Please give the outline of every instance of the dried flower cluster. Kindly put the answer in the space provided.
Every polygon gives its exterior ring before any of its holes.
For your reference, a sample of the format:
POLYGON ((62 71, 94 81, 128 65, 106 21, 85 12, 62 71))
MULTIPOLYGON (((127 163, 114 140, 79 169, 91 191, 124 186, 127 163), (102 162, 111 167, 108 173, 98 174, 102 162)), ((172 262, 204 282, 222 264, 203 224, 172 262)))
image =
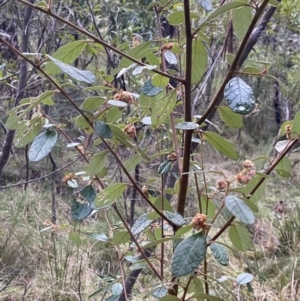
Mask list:
POLYGON ((136 129, 134 125, 130 125, 126 126, 123 130, 129 137, 133 139, 136 135, 136 129))
POLYGON ((244 169, 238 174, 236 175, 236 179, 239 183, 244 185, 249 183, 249 182, 254 176, 256 172, 253 162, 249 160, 245 160, 243 164, 244 169))
POLYGON ((207 223, 206 224, 207 218, 207 216, 199 213, 194 216, 191 222, 191 224, 193 227, 193 228, 197 230, 206 229, 209 227, 207 223))
POLYGON ((131 93, 130 93, 126 91, 120 90, 120 92, 116 94, 115 93, 114 99, 117 100, 122 101, 128 104, 129 105, 134 103, 134 98, 131 93))
POLYGON ((176 152, 172 152, 168 154, 167 159, 168 161, 175 162, 177 159, 176 152))
POLYGON ((173 42, 169 42, 171 43, 168 43, 162 46, 161 49, 162 50, 170 50, 174 47, 175 43, 173 42))

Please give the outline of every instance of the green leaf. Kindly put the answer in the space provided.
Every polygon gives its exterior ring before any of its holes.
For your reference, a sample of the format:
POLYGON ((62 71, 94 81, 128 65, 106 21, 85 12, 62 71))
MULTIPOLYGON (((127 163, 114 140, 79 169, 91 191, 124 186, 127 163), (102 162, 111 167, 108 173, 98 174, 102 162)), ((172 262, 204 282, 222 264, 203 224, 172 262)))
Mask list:
POLYGON ((131 237, 129 233, 126 231, 122 231, 115 233, 111 239, 110 240, 113 244, 118 245, 126 243, 130 241, 130 237, 131 237))
POLYGON ((181 122, 183 123, 178 123, 175 128, 181 130, 193 130, 199 128, 199 125, 197 123, 191 122, 181 122))
POLYGON ((169 82, 169 79, 166 77, 159 74, 155 74, 152 78, 151 83, 153 86, 158 87, 163 87, 163 88, 167 86, 169 82))
POLYGON ((182 240, 182 238, 178 237, 164 237, 166 238, 155 239, 155 240, 148 243, 143 247, 146 248, 146 249, 157 245, 165 242, 176 240, 182 240))
POLYGON ((109 126, 105 123, 100 121, 96 121, 94 125, 94 128, 99 137, 103 139, 109 139, 113 138, 113 134, 109 126))
POLYGON ((159 301, 179 301, 181 300, 177 297, 173 295, 166 295, 159 299, 159 301))
MULTIPOLYGON (((115 106, 114 106, 109 109, 109 110, 106 114, 105 118, 107 122, 112 123, 118 123, 118 121, 120 121, 122 117, 122 110, 115 106)), ((127 107, 127 104, 126 105, 127 107)))
POLYGON ((243 199, 243 200, 245 203, 253 212, 258 213, 259 211, 257 207, 253 202, 248 199, 243 199))
POLYGON ((163 88, 159 87, 155 87, 152 83, 152 81, 153 80, 149 79, 143 84, 142 89, 142 93, 150 97, 153 97, 157 95, 163 91, 163 88))
POLYGON ((97 207, 101 207, 106 206, 116 201, 123 193, 127 186, 127 184, 125 183, 116 183, 107 187, 99 193, 95 202, 95 204, 97 207))
POLYGON ((200 298, 204 300, 217 301, 225 301, 221 299, 214 296, 209 295, 204 293, 196 293, 194 294, 193 294, 191 298, 200 298))
POLYGON ((190 223, 189 225, 182 226, 181 228, 176 231, 175 236, 178 237, 179 237, 187 233, 193 229, 193 227, 190 223))
POLYGON ((145 213, 139 217, 132 226, 131 231, 133 235, 138 235, 140 233, 153 223, 153 221, 152 219, 148 219, 148 213, 145 213))
MULTIPOLYGON (((91 126, 87 120, 81 115, 80 114, 77 118, 76 116, 75 124, 78 128, 83 129, 87 134, 91 134, 93 130, 91 126)), ((85 116, 92 122, 94 115, 90 112, 85 112, 85 116)))
POLYGON ((178 213, 174 213, 166 211, 164 211, 164 215, 176 225, 178 226, 182 226, 186 224, 186 222, 182 216, 182 215, 178 213))
POLYGON ((163 174, 167 173, 171 169, 173 162, 168 160, 166 160, 162 162, 158 168, 158 173, 162 175, 163 174))
POLYGON ((295 116, 292 123, 292 129, 291 138, 294 139, 295 139, 299 138, 300 134, 300 111, 298 111, 295 116))
POLYGON ((158 66, 160 65, 160 61, 157 55, 152 52, 148 54, 147 53, 147 57, 146 55, 148 63, 153 66, 158 66))
POLYGON ((82 242, 78 234, 74 232, 70 232, 69 234, 69 238, 72 242, 73 243, 77 246, 79 247, 82 243, 82 242))
POLYGON ((233 112, 231 109, 225 106, 219 106, 218 109, 221 119, 226 125, 230 127, 239 129, 243 127, 243 119, 241 115, 233 112))
POLYGON ((226 100, 228 105, 231 109, 233 112, 244 115, 248 114, 255 108, 254 95, 251 87, 246 84, 243 80, 237 77, 234 77, 229 81, 225 87, 224 94, 224 96, 226 100))
POLYGON ((202 213, 210 217, 211 218, 213 218, 215 214, 215 206, 211 199, 208 199, 206 195, 201 195, 201 198, 200 198, 202 213))
POLYGON ((199 39, 193 39, 192 44, 192 78, 191 80, 192 84, 197 84, 201 79, 206 71, 208 58, 207 56, 207 52, 201 40, 199 39))
POLYGON ((290 160, 285 156, 279 161, 275 167, 275 169, 278 175, 280 175, 282 177, 289 177, 290 175, 291 169, 292 171, 292 166, 290 160))
POLYGON ((241 40, 243 39, 251 23, 253 16, 252 12, 252 8, 248 6, 246 6, 238 9, 234 9, 232 12, 232 19, 234 31, 238 39, 241 40))
POLYGON ((135 150, 142 155, 145 159, 149 160, 149 158, 141 148, 137 145, 133 139, 132 139, 117 126, 113 124, 108 124, 113 134, 113 137, 128 147, 135 150))
POLYGON ((206 253, 206 239, 202 233, 196 233, 179 243, 173 254, 171 264, 171 269, 173 276, 178 277, 188 275, 192 273, 196 267, 200 264, 204 257, 206 253))
POLYGON ((163 198, 163 202, 161 197, 157 197, 153 202, 154 206, 159 210, 165 210, 171 212, 172 212, 172 207, 169 201, 165 198, 163 198))
POLYGON ((151 105, 152 113, 151 117, 152 125, 155 128, 159 127, 170 118, 171 113, 175 107, 177 102, 177 97, 175 93, 171 93, 170 96, 166 95, 164 95, 157 100, 153 100, 152 104, 151 105))
MULTIPOLYGON (((138 45, 129 51, 128 52, 127 54, 132 57, 136 59, 139 59, 147 55, 147 54, 142 51, 147 50, 149 51, 149 53, 153 51, 154 50, 150 49, 151 41, 146 41, 148 42, 143 42, 138 45)), ((121 59, 120 66, 121 67, 126 68, 132 64, 132 61, 124 57, 121 59)))
POLYGON ((229 263, 229 257, 227 251, 224 246, 218 243, 212 243, 210 246, 211 251, 214 258, 222 265, 227 266, 229 263))
POLYGON ((246 284, 251 282, 253 280, 254 276, 252 274, 248 273, 241 273, 243 274, 239 274, 237 277, 237 280, 236 281, 238 285, 246 284))
POLYGON ((211 1, 209 0, 197 0, 197 3, 208 12, 212 11, 213 10, 213 6, 211 1))
MULTIPOLYGON (((84 49, 88 41, 84 40, 79 40, 81 41, 75 41, 67 44, 61 47, 55 52, 52 55, 53 58, 58 60, 66 64, 70 64, 74 62, 80 55, 84 49)), ((56 75, 60 73, 60 68, 59 68, 52 62, 48 62, 45 67, 44 71, 49 75, 56 75)))
POLYGON ((101 105, 105 102, 105 99, 101 97, 97 96, 92 96, 94 97, 89 97, 86 99, 84 101, 81 105, 81 108, 84 110, 89 111, 93 111, 99 109, 101 105))
POLYGON ((203 285, 202 281, 198 278, 197 277, 193 277, 193 281, 192 279, 194 286, 194 292, 197 293, 204 293, 203 285))
POLYGON ((57 132, 55 131, 46 131, 37 136, 34 140, 29 150, 29 160, 33 162, 36 162, 41 160, 49 154, 55 145, 57 140, 57 132))
POLYGON ((108 150, 104 150, 104 151, 98 153, 93 156, 90 161, 87 167, 87 170, 86 170, 90 177, 92 178, 96 175, 101 172, 101 171, 105 166, 107 158, 108 150))
POLYGON ((79 69, 62 62, 48 55, 47 56, 61 71, 65 73, 71 77, 78 81, 83 82, 90 84, 94 83, 95 81, 95 76, 91 71, 87 70, 81 70, 79 69))
POLYGON ((140 154, 136 154, 134 155, 127 160, 124 164, 125 167, 129 172, 133 170, 137 165, 141 163, 143 159, 141 155, 140 154))
POLYGON ((234 145, 233 143, 223 138, 219 135, 215 133, 206 131, 203 134, 206 140, 215 148, 221 153, 230 158, 230 159, 237 160, 238 158, 238 152, 235 150, 234 145))
POLYGON ((40 132, 42 128, 44 123, 44 119, 40 117, 31 118, 29 122, 25 120, 21 121, 18 122, 19 126, 16 132, 14 140, 14 143, 17 148, 26 146, 28 144, 34 140, 40 132))
POLYGON ((255 217, 251 209, 246 205, 244 201, 232 195, 227 195, 225 199, 225 204, 227 208, 234 216, 238 218, 243 222, 247 224, 253 224, 255 221, 255 217))
POLYGON ((168 18, 167 18, 170 25, 174 25, 183 24, 185 20, 184 16, 184 12, 182 11, 175 11, 170 14, 169 14, 168 18))
POLYGON ((252 241, 251 242, 251 237, 248 230, 241 224, 239 223, 235 223, 231 225, 229 229, 229 237, 232 243, 238 250, 242 251, 246 251, 250 246, 252 241))
POLYGON ((207 21, 209 21, 226 12, 232 9, 241 7, 242 6, 246 6, 247 4, 245 2, 233 1, 232 2, 225 4, 221 6, 220 6, 211 13, 207 19, 207 21))

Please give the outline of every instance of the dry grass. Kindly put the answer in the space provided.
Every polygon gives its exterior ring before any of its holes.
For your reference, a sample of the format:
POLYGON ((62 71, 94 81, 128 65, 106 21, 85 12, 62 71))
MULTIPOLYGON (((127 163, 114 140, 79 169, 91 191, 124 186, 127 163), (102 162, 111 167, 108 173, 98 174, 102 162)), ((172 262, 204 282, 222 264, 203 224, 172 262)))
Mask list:
MULTIPOLYGON (((79 247, 69 239, 69 232, 81 233, 79 232, 105 233, 109 236, 110 232, 101 213, 100 217, 76 225, 70 218, 70 207, 71 199, 70 195, 57 196, 57 201, 59 205, 59 229, 56 234, 51 234, 51 230, 40 232, 45 227, 43 223, 51 218, 51 197, 46 186, 39 185, 32 185, 26 193, 16 188, 0 192, 0 301, 37 300, 64 301, 87 300, 89 296, 105 284, 97 274, 104 275, 110 274, 115 275, 118 267, 114 248, 110 245, 96 241, 80 234, 81 242, 79 247)), ((300 202, 300 197, 296 182, 280 179, 273 175, 270 180, 264 198, 259 201, 258 206, 260 210, 258 222, 253 232, 256 243, 251 251, 245 253, 240 257, 230 252, 230 265, 222 268, 209 254, 208 259, 211 275, 218 279, 222 279, 224 288, 217 287, 212 280, 210 285, 227 297, 226 300, 234 300, 279 301, 286 300, 297 301, 300 286, 299 241, 296 235, 289 237, 288 247, 282 248, 283 233, 294 231, 288 228, 284 221, 288 220, 297 219, 296 204, 300 202), (235 276, 250 269, 256 267, 252 271, 255 277, 251 284, 253 289, 253 294, 248 293, 247 286, 233 287, 235 276), (276 218, 272 212, 273 207, 280 200, 284 200, 287 205, 287 214, 281 219, 276 218), (259 270, 261 278, 255 273, 259 270)), ((142 274, 135 287, 133 300, 156 300, 147 293, 153 281, 147 269, 142 274)), ((207 164, 206 168, 210 170, 223 169, 227 178, 232 178, 239 171, 241 162, 235 164, 225 162, 218 164, 207 164)), ((220 175, 211 172, 205 179, 214 186, 220 175)), ((208 162, 219 162, 220 157, 215 153, 211 153, 208 162)), ((101 292, 88 300, 99 300, 105 293, 101 292)), ((108 212, 112 224, 117 220, 108 212)), ((120 251, 125 252, 125 246, 120 245, 120 251)), ((296 174, 292 180, 298 179, 296 174)))

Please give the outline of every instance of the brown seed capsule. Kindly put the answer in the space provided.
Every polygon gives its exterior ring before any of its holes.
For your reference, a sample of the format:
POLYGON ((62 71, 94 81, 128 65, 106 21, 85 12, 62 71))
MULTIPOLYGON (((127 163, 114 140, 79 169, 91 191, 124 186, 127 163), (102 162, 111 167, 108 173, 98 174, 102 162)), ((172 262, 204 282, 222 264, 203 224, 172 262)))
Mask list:
POLYGON ((221 191, 225 189, 226 189, 227 185, 228 187, 228 182, 226 181, 218 181, 217 184, 217 189, 221 191))
POLYGON ((289 141, 291 138, 292 125, 290 124, 289 124, 285 126, 286 136, 286 137, 289 141))

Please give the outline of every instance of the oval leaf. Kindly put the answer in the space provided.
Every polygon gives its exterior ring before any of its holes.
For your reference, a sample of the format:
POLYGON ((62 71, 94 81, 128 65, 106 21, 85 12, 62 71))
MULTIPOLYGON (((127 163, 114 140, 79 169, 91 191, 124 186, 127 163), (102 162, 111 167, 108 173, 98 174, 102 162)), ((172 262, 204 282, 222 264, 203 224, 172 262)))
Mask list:
POLYGON ((218 243, 212 243, 210 246, 211 251, 214 258, 222 265, 227 266, 229 263, 229 257, 227 251, 224 247, 224 246, 218 243))
POLYGON ((135 222, 132 226, 131 230, 133 235, 136 235, 140 233, 150 225, 152 224, 153 220, 149 219, 148 218, 148 213, 144 213, 146 214, 141 215, 135 222))
POLYGON ((206 49, 203 44, 201 40, 197 39, 194 39, 192 43, 192 67, 193 65, 192 72, 192 84, 195 84, 199 82, 203 76, 206 70, 207 66, 208 58, 206 49))
POLYGON ((182 216, 182 215, 178 213, 174 213, 166 211, 164 211, 165 216, 172 221, 175 225, 182 226, 186 224, 186 222, 182 216))
POLYGON ((41 160, 49 154, 55 145, 57 140, 57 132, 55 131, 46 131, 37 136, 34 140, 30 148, 29 153, 29 160, 33 162, 36 162, 41 160))
POLYGON ((152 78, 151 82, 153 86, 158 87, 163 87, 163 88, 167 86, 169 82, 169 79, 166 77, 159 74, 155 74, 152 78))
POLYGON ((174 162, 166 160, 162 162, 158 168, 158 173, 162 175, 163 174, 168 173, 172 166, 172 163, 174 162))
POLYGON ((167 50, 165 51, 164 52, 164 56, 167 62, 170 64, 176 65, 178 62, 176 57, 171 51, 167 50))
POLYGON ((211 1, 209 0, 197 0, 197 3, 208 12, 212 11, 213 10, 213 6, 211 1))
POLYGON ((113 136, 112 132, 109 126, 105 123, 100 121, 96 121, 94 125, 95 130, 99 137, 103 139, 111 139, 113 136))
POLYGON ((172 258, 171 267, 172 274, 177 277, 188 275, 192 273, 196 267, 200 264, 204 257, 206 253, 206 246, 207 248, 206 239, 202 233, 196 233, 179 243, 173 254, 172 258))
POLYGON ((279 161, 275 167, 275 169, 278 175, 280 175, 282 177, 289 177, 290 175, 291 169, 292 171, 292 166, 290 160, 285 156, 279 161))
POLYGON ((248 114, 255 108, 254 95, 251 87, 246 84, 243 80, 237 77, 235 77, 229 81, 225 87, 224 94, 224 96, 226 100, 228 105, 231 109, 233 112, 244 115, 248 114))
POLYGON ((232 195, 228 195, 225 199, 225 204, 227 208, 234 216, 238 218, 243 222, 247 224, 253 224, 255 221, 255 217, 251 209, 246 205, 244 201, 232 195))
POLYGON ((203 134, 206 140, 221 153, 230 158, 230 159, 237 160, 238 158, 238 152, 235 150, 234 145, 233 143, 223 138, 219 135, 215 133, 211 132, 204 132, 203 134))
POLYGON ((111 291, 113 295, 120 295, 122 293, 123 289, 123 288, 122 284, 118 283, 116 283, 112 285, 111 291))
POLYGON ((81 70, 79 69, 64 63, 48 55, 46 56, 58 67, 65 73, 71 77, 78 81, 83 82, 90 84, 94 83, 95 81, 95 76, 91 71, 87 70, 81 70))
POLYGON ((236 279, 238 285, 246 284, 251 282, 253 280, 254 276, 252 274, 246 273, 241 273, 243 274, 239 274, 237 277, 237 281, 236 279))
POLYGON ((86 170, 90 177, 92 178, 96 175, 101 172, 101 170, 105 167, 108 151, 106 150, 103 151, 98 153, 93 156, 90 161, 87 167, 87 170, 86 170))
POLYGON ((233 112, 231 109, 225 106, 220 106, 222 107, 218 107, 218 109, 221 119, 226 125, 230 127, 239 129, 243 127, 243 120, 241 115, 233 112))
POLYGON ((251 243, 251 237, 249 232, 242 224, 238 223, 235 223, 231 225, 229 229, 229 237, 232 243, 237 249, 241 251, 245 251, 250 247, 251 243))

